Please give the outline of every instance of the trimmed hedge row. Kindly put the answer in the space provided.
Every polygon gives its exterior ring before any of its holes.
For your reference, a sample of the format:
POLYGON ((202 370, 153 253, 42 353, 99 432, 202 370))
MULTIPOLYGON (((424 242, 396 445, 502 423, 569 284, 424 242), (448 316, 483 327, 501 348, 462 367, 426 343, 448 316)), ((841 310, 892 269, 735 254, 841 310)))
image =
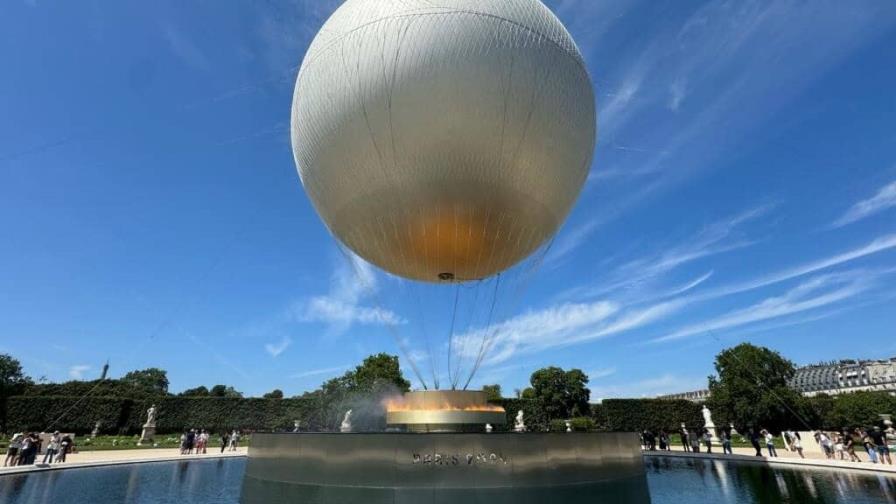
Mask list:
POLYGON ((7 431, 31 430, 40 431, 55 429, 83 434, 92 431, 97 421, 101 422, 101 433, 133 434, 139 433, 146 418, 146 412, 152 403, 157 407, 157 432, 162 433, 179 432, 186 428, 202 428, 219 431, 237 428, 252 430, 279 430, 292 429, 294 420, 300 418, 307 427, 307 419, 314 416, 310 410, 313 403, 304 399, 212 398, 194 398, 166 397, 153 400, 139 400, 108 397, 91 397, 85 398, 41 396, 19 396, 9 398, 7 402, 7 431))
POLYGON ((659 399, 605 399, 599 407, 592 409, 597 423, 603 430, 626 432, 639 432, 645 429, 657 430, 664 429, 668 432, 676 431, 682 422, 689 426, 702 426, 704 422, 701 404, 685 400, 659 399))
MULTIPOLYGON (((142 399, 111 397, 89 397, 18 396, 7 399, 7 431, 32 430, 39 431, 55 429, 83 434, 91 432, 96 422, 100 420, 102 433, 129 434, 139 433, 146 418, 146 412, 152 403, 157 406, 157 429, 159 433, 179 432, 186 428, 202 428, 218 431, 236 428, 251 430, 291 430, 295 419, 301 420, 303 429, 318 430, 331 430, 335 425, 321 425, 322 420, 331 416, 318 411, 319 405, 312 400, 300 398, 284 399, 198 397, 165 397, 154 399, 142 399)), ((574 427, 578 430, 640 431, 646 428, 674 430, 683 422, 689 425, 702 425, 701 405, 683 400, 645 399, 609 399, 598 405, 592 405, 591 420, 576 419, 574 427)), ((560 428, 562 423, 553 423, 535 401, 522 399, 504 399, 494 403, 505 407, 506 425, 494 427, 499 431, 512 430, 518 410, 523 410, 525 424, 530 431, 545 431, 560 428)))

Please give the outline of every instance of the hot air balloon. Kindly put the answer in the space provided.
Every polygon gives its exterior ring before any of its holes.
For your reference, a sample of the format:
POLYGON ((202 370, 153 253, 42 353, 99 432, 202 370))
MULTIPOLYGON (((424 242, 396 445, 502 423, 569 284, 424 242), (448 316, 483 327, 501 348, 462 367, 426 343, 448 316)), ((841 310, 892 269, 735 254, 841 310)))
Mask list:
POLYGON ((490 277, 524 260, 556 233, 578 196, 589 171, 597 134, 593 88, 580 52, 561 22, 539 0, 347 0, 322 27, 307 51, 296 82, 291 121, 293 152, 302 183, 316 210, 334 236, 361 258, 397 276, 424 282, 462 282, 490 277))

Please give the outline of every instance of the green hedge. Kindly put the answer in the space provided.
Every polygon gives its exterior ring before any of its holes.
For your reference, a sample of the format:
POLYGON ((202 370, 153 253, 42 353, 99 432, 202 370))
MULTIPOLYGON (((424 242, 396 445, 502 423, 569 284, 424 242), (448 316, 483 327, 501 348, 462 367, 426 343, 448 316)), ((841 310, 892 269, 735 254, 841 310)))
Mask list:
POLYGON ((130 434, 139 433, 146 418, 146 412, 152 403, 157 407, 157 432, 162 433, 179 432, 186 428, 201 428, 218 431, 236 428, 251 430, 291 430, 295 419, 302 419, 304 427, 318 429, 322 426, 308 425, 306 419, 314 417, 310 402, 304 399, 200 398, 167 397, 154 400, 140 400, 109 397, 88 397, 81 400, 75 397, 29 396, 10 397, 7 402, 7 431, 33 430, 38 431, 54 429, 82 434, 91 432, 96 422, 101 421, 101 433, 130 434))
POLYGON ((597 424, 603 429, 611 431, 630 432, 639 432, 645 429, 675 431, 684 423, 689 426, 702 426, 704 422, 701 412, 702 408, 700 404, 685 400, 657 399, 607 399, 593 412, 600 417, 596 419, 597 424))

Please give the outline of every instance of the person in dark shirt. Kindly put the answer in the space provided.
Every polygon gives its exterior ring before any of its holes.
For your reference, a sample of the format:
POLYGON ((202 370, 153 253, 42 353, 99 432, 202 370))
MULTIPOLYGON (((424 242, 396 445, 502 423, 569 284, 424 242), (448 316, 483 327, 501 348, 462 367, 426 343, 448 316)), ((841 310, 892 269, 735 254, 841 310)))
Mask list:
POLYGON ((223 453, 227 447, 229 443, 230 436, 229 436, 228 432, 225 431, 221 436, 221 453, 223 453))
POLYGON ((756 428, 752 428, 749 435, 750 439, 752 445, 756 451, 756 456, 762 456, 760 441, 760 434, 756 428))
POLYGON ((875 445, 878 454, 880 459, 880 463, 884 463, 892 465, 889 448, 887 444, 885 436, 879 426, 875 426, 873 430, 869 432, 869 436, 875 445))

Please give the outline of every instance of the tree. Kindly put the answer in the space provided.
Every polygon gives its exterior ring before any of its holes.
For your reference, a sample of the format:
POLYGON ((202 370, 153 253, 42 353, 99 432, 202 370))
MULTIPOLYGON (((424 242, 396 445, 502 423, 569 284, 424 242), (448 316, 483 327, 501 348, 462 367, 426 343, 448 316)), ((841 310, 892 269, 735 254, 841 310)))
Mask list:
POLYGON ((486 385, 482 387, 482 391, 486 393, 487 399, 489 401, 500 401, 502 398, 501 386, 498 383, 493 385, 486 385))
POLYGON ((776 352, 764 347, 744 343, 735 347, 724 350, 715 357, 715 368, 718 376, 709 376, 710 397, 707 403, 717 419, 716 423, 722 425, 733 423, 738 431, 745 433, 751 428, 765 428, 775 432, 788 428, 810 429, 811 425, 805 425, 810 415, 808 404, 800 394, 788 387, 788 381, 795 373, 794 364, 776 352))
POLYGON ((217 384, 212 387, 209 392, 209 396, 214 397, 237 398, 243 397, 242 393, 236 390, 231 386, 226 386, 222 384, 217 384))
POLYGON ((523 391, 523 398, 530 398, 535 400, 545 412, 548 419, 563 419, 581 416, 588 416, 590 412, 589 402, 590 396, 590 391, 587 387, 588 379, 587 375, 579 369, 573 369, 566 371, 557 367, 549 367, 538 370, 532 374, 530 380, 532 393, 528 393, 529 388, 523 391))
POLYGON ((343 377, 348 391, 353 392, 369 392, 386 387, 394 388, 403 393, 410 390, 410 382, 404 378, 401 372, 398 357, 381 353, 380 354, 368 356, 363 362, 352 371, 347 372, 343 377))
POLYGON ((134 387, 148 389, 161 394, 167 394, 169 383, 166 371, 158 368, 148 368, 143 370, 137 370, 129 372, 122 378, 122 381, 129 384, 134 387))
POLYGON ((6 426, 6 410, 7 398, 11 396, 21 394, 27 386, 32 383, 31 378, 24 374, 23 368, 18 360, 7 354, 0 354, 0 430, 5 430, 6 426))
POLYGON ((284 393, 279 389, 274 389, 274 390, 270 392, 263 395, 263 398, 270 399, 281 399, 284 397, 284 393))
POLYGON ((178 395, 182 397, 205 397, 209 396, 209 390, 204 386, 200 386, 195 388, 185 390, 178 395))

